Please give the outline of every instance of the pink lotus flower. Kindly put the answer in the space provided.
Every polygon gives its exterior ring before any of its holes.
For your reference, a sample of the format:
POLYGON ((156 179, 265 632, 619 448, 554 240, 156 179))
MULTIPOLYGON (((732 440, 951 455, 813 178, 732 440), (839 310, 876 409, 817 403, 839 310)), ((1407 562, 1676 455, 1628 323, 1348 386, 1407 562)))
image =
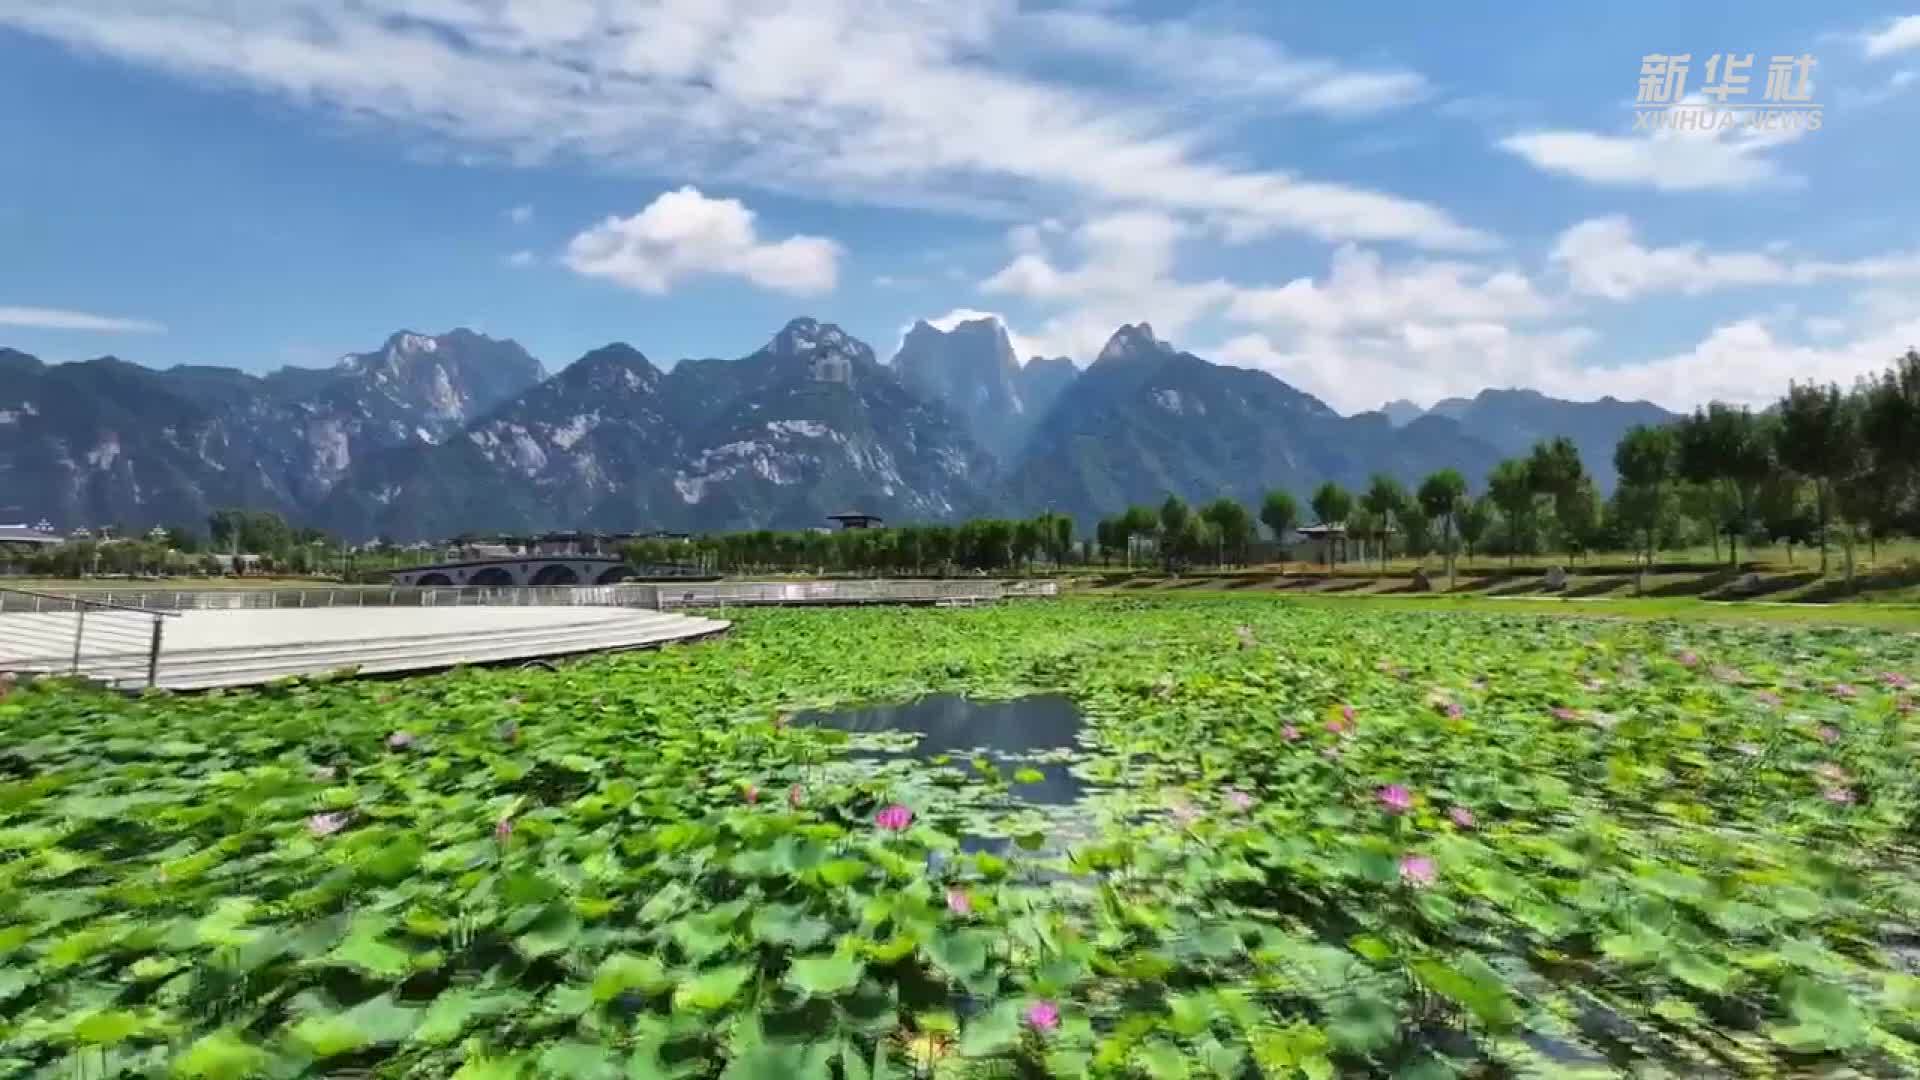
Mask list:
POLYGON ((1676 655, 1676 660, 1683 666, 1691 668, 1697 666, 1700 660, 1697 654, 1690 650, 1684 650, 1676 655))
POLYGON ((1578 711, 1568 707, 1562 706, 1553 708, 1552 714, 1555 718, 1566 722, 1570 722, 1578 719, 1579 715, 1578 711))
POLYGON ((1171 808, 1170 813, 1175 822, 1184 827, 1189 827, 1201 819, 1202 815, 1199 809, 1188 802, 1176 802, 1171 808))
POLYGON ((310 834, 316 837, 325 837, 335 834, 345 827, 348 822, 348 816, 343 813, 317 813, 309 817, 306 822, 310 834))
POLYGON ((756 784, 748 783, 742 789, 742 796, 745 802, 750 805, 757 804, 760 796, 760 791, 756 784))
POLYGON ((1822 795, 1829 802, 1842 805, 1849 805, 1855 802, 1855 795, 1850 788, 1836 786, 1823 790, 1822 795))
POLYGON ((1450 719, 1460 719, 1464 714, 1464 710, 1462 706, 1456 702, 1448 702, 1444 711, 1446 716, 1450 719))
POLYGON ((1894 672, 1883 672, 1880 679, 1887 686, 1899 689, 1906 689, 1913 686, 1912 680, 1902 674, 1894 672))
POLYGON ((1826 762, 1816 767, 1815 774, 1823 779, 1836 783, 1843 783, 1849 778, 1845 769, 1835 763, 1826 762))
POLYGON ((970 896, 961 888, 950 888, 946 894, 946 904, 950 912, 957 917, 965 918, 972 914, 973 908, 970 896))
POLYGON ((882 829, 895 832, 902 831, 909 827, 914 817, 913 812, 907 807, 898 803, 887 806, 875 815, 875 824, 882 829))
POLYGON ((1911 698, 1903 697, 1896 702, 1896 711, 1903 715, 1911 713, 1915 710, 1915 703, 1911 698))
POLYGON ((1345 722, 1337 718, 1327 720, 1324 728, 1329 732, 1336 735, 1344 735, 1347 730, 1347 726, 1345 722))
POLYGON ((798 810, 804 801, 804 790, 800 784, 794 784, 788 789, 787 798, 790 808, 798 810))
POLYGON ((1830 744, 1838 741, 1840 737, 1840 733, 1837 728, 1828 725, 1820 727, 1817 731, 1817 735, 1821 740, 1830 744))
POLYGON ((1830 688, 1830 693, 1835 697, 1844 700, 1851 700, 1857 696, 1857 691, 1851 684, 1839 683, 1830 688))
POLYGON ((1244 813, 1252 808, 1255 803, 1254 798, 1246 792, 1235 789, 1229 791, 1226 796, 1227 802, 1236 810, 1244 813))
POLYGON ((511 839, 514 827, 510 816, 503 816, 498 821, 494 829, 494 837, 497 842, 504 845, 511 839))
POLYGON ((1355 711, 1352 706, 1343 704, 1341 711, 1342 719, 1351 725, 1355 720, 1355 711))
POLYGON ((1407 854, 1400 860, 1399 871, 1402 881, 1415 887, 1431 886, 1437 878, 1437 867, 1430 857, 1418 854, 1407 854))
POLYGON ((394 749, 405 749, 413 745, 416 737, 407 731, 402 730, 391 733, 387 740, 388 747, 394 749))
POLYGON ((1413 794, 1405 786, 1394 784, 1378 789, 1377 796, 1382 805, 1390 814, 1403 814, 1412 808, 1414 800, 1413 794))
POLYGON ((1768 707, 1777 708, 1783 703, 1779 695, 1771 691, 1758 691, 1754 696, 1755 700, 1768 707))
POLYGON ((1298 741, 1301 737, 1301 733, 1295 725, 1291 724, 1286 724, 1281 730, 1281 737, 1286 741, 1291 742, 1298 741))
POLYGON ((1026 1009, 1025 1020, 1035 1029, 1044 1033, 1051 1032, 1058 1028, 1060 1021, 1059 1009, 1053 1002, 1042 1000, 1034 1003, 1026 1009))
POLYGON ((1455 805, 1449 811, 1449 818, 1458 827, 1464 829, 1473 829, 1476 824, 1476 818, 1470 809, 1463 806, 1455 805))

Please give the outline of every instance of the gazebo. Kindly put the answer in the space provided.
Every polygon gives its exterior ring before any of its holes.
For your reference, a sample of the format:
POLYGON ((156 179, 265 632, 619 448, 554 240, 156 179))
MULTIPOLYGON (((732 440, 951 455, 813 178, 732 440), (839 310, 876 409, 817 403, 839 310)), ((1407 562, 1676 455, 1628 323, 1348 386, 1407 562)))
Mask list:
POLYGON ((1343 522, 1331 523, 1322 523, 1296 528, 1296 535, 1309 544, 1306 562, 1329 565, 1347 561, 1347 525, 1343 522))
POLYGON ((837 523, 842 530, 879 528, 883 525, 883 519, 878 516, 857 512, 846 512, 837 514, 829 515, 828 519, 837 523))

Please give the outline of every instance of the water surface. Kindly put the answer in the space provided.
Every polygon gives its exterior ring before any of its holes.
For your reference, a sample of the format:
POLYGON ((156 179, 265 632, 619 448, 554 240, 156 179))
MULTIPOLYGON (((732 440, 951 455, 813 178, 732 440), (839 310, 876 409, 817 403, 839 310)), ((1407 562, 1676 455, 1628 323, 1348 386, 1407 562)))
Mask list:
POLYGON ((840 730, 855 735, 897 732, 919 736, 911 750, 903 752, 861 751, 858 756, 881 760, 950 758, 957 767, 967 768, 975 755, 988 758, 1006 774, 1024 767, 1043 772, 1045 779, 1038 783, 1013 785, 1012 795, 1022 801, 1038 805, 1070 805, 1086 795, 1086 785, 1071 773, 1066 761, 1034 761, 1037 755, 1059 758, 1077 749, 1077 737, 1085 722, 1071 699, 1058 695, 1041 695, 1003 701, 979 701, 952 694, 926 696, 910 703, 802 713, 794 718, 797 723, 840 730))

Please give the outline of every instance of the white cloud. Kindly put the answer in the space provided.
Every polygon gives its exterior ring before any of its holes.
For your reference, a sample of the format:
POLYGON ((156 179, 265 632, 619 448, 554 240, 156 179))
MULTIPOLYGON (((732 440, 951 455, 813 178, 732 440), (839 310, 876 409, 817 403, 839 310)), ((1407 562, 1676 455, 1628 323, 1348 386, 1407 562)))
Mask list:
POLYGON ((513 252, 505 258, 508 265, 517 268, 523 268, 531 266, 537 261, 537 257, 533 251, 524 249, 513 252))
MULTIPOLYGON (((1074 64, 1008 65, 1003 58, 1030 28, 1014 0, 635 0, 631 3, 452 0, 249 0, 65 0, 58 4, 0 0, 0 24, 194 79, 258 90, 400 128, 422 153, 442 149, 524 163, 580 158, 604 167, 857 201, 1029 213, 1050 205, 1141 206, 1234 220, 1246 231, 1285 229, 1331 240, 1404 241, 1431 248, 1486 247, 1492 239, 1427 202, 1226 159, 1192 123, 1191 100, 1073 80, 1074 64)), ((1417 90, 1404 72, 1355 72, 1329 64, 1293 91, 1299 107, 1337 111, 1377 107, 1417 90)), ((1147 36, 1179 41, 1184 22, 1146 24, 1147 36)), ((1058 53, 1079 47, 1058 38, 1035 43, 1058 53)))
POLYGON ((572 238, 562 259, 567 266, 582 275, 608 279, 631 289, 652 294, 665 294, 678 280, 697 275, 734 275, 773 291, 801 295, 825 294, 836 286, 840 246, 824 237, 799 235, 764 244, 757 235, 754 212, 735 199, 709 198, 690 185, 661 195, 639 213, 629 217, 609 217, 572 238))
POLYGON ((1037 50, 1079 52, 1127 67, 1138 76, 1211 96, 1273 99, 1288 109, 1345 117, 1376 113, 1417 103, 1430 95, 1431 87, 1420 73, 1402 68, 1353 69, 1329 60, 1294 56, 1274 42, 1252 34, 1208 27, 1194 22, 1140 22, 1090 10, 1049 10, 1021 15, 1020 24, 1033 32, 1015 36, 1037 50))
POLYGON ((1808 338, 1826 339, 1821 343, 1788 339, 1764 317, 1748 317, 1714 327, 1692 347, 1641 361, 1604 365, 1590 361, 1599 334, 1583 326, 1530 334, 1491 324, 1463 324, 1444 329, 1411 323, 1385 335, 1311 338, 1293 347, 1282 347, 1260 334, 1230 339, 1213 353, 1215 359, 1265 370, 1320 396, 1345 412, 1373 408, 1388 397, 1403 397, 1426 405, 1446 396, 1469 396, 1486 387, 1525 387, 1577 401, 1608 397, 1649 400, 1679 412, 1713 399, 1761 407, 1773 403, 1793 381, 1850 384, 1860 376, 1881 372, 1897 357, 1920 343, 1920 309, 1909 296, 1897 318, 1863 307, 1856 320, 1808 319, 1802 324, 1808 338))
MULTIPOLYGON (((1041 355, 1040 343, 1015 331, 1008 320, 998 312, 963 307, 953 309, 939 316, 923 319, 930 325, 944 332, 950 332, 960 323, 989 319, 996 321, 1006 330, 1016 357, 1022 365, 1035 355, 1041 355)), ((900 327, 900 338, 893 351, 897 354, 913 324, 900 327)))
POLYGON ((1012 261, 979 285, 984 294, 1014 296, 1045 307, 1062 310, 1031 332, 1033 353, 1087 358, 1096 354, 1119 325, 1142 321, 1151 322, 1164 337, 1175 338, 1198 318, 1230 300, 1234 287, 1222 280, 1183 283, 1174 276, 1176 246, 1190 229, 1172 216, 1150 211, 1127 211, 1094 218, 1070 230, 1041 230, 1032 234, 1015 231, 1014 246, 1046 234, 1056 238, 1039 249, 1020 251, 1012 261), (1072 262, 1049 250, 1050 246, 1068 249, 1072 262))
POLYGON ((1338 410, 1349 413, 1376 408, 1388 398, 1404 398, 1427 405, 1449 396, 1470 396, 1490 386, 1539 386, 1552 372, 1577 371, 1574 361, 1598 336, 1584 326, 1529 333, 1491 322, 1436 324, 1415 321, 1363 333, 1307 335, 1289 343, 1276 342, 1271 335, 1256 333, 1231 338, 1214 350, 1201 350, 1209 359, 1263 370, 1321 398, 1338 410))
MULTIPOLYGON (((1770 153, 1808 134, 1804 128, 1770 130, 1744 126, 1744 119, 1757 113, 1738 113, 1742 120, 1729 127, 1715 126, 1706 131, 1677 129, 1665 124, 1643 134, 1618 135, 1568 130, 1539 130, 1506 136, 1496 144, 1543 171, 1567 175, 1598 185, 1650 188, 1661 191, 1732 190, 1797 182, 1770 153)), ((1696 110, 1707 107, 1701 99, 1694 99, 1668 112, 1669 118, 1686 114, 1699 115, 1696 110)))
POLYGON ((507 212, 507 216, 510 222, 516 225, 525 225, 531 223, 534 217, 534 207, 528 203, 511 207, 507 212))
POLYGON ((1863 35, 1864 52, 1870 58, 1879 58, 1909 50, 1920 49, 1920 15, 1908 15, 1893 19, 1876 31, 1871 31, 1863 35))
POLYGON ((1293 328, 1328 334, 1353 328, 1386 326, 1414 321, 1500 321, 1535 318, 1548 314, 1553 306, 1523 274, 1509 270, 1491 272, 1463 263, 1418 261, 1388 269, 1378 254, 1348 246, 1334 252, 1330 273, 1321 281, 1303 277, 1280 286, 1239 290, 1226 313, 1231 320, 1252 325, 1293 328))
POLYGON ((1708 252, 1698 243, 1650 249, 1640 244, 1631 223, 1621 215, 1582 221, 1561 233, 1548 258, 1567 272, 1573 291, 1619 301, 1650 293, 1673 292, 1692 296, 1727 287, 1812 283, 1825 280, 1877 281, 1920 277, 1920 252, 1896 253, 1847 261, 1790 258, 1781 252, 1708 252))
POLYGON ((116 333, 141 333, 158 334, 167 332, 166 326, 155 321, 107 316, 71 310, 20 306, 0 306, 0 325, 35 329, 116 333))

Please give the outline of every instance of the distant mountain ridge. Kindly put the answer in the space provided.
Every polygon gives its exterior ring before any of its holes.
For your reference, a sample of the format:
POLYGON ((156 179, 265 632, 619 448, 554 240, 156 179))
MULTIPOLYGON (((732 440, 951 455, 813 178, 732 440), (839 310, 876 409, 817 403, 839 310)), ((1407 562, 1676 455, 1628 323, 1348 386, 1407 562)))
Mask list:
POLYGON ((1421 416, 1443 417, 1458 422, 1509 456, 1526 453, 1535 442, 1561 435, 1569 436, 1581 452, 1583 461, 1603 491, 1611 491, 1617 479, 1612 462, 1612 451, 1626 431, 1637 425, 1658 426, 1679 420, 1679 415, 1646 401, 1624 401, 1608 396, 1587 403, 1555 399, 1532 389, 1486 389, 1473 398, 1447 398, 1424 411, 1407 401, 1390 402, 1381 409, 1395 424, 1405 424, 1421 416))
POLYGON ((1015 503, 1027 508, 1056 509, 1086 520, 1134 503, 1157 502, 1171 491, 1197 501, 1226 495, 1255 506, 1269 488, 1287 489, 1303 500, 1327 478, 1358 488, 1376 470, 1413 480, 1443 462, 1481 476, 1500 458, 1495 449, 1445 419, 1396 430, 1381 417, 1342 417, 1324 403, 1262 371, 1213 364, 1162 342, 1145 323, 1122 327, 1104 347, 1095 362, 1070 385, 1036 431, 1009 484, 1015 503))
POLYGON ((1564 402, 1529 391, 1489 391, 1422 410, 1407 403, 1350 418, 1266 372, 1215 364, 1159 339, 1146 323, 1120 327, 1084 372, 1065 358, 1018 360, 998 320, 965 321, 945 331, 917 322, 889 363, 836 325, 799 317, 745 358, 682 360, 665 371, 626 343, 597 348, 552 376, 518 344, 460 329, 436 336, 404 331, 327 369, 283 369, 264 376, 199 365, 156 371, 111 358, 55 366, 0 348, 0 518, 78 524, 201 524, 213 508, 238 505, 270 509, 353 538, 432 539, 469 531, 575 529, 692 531, 821 525, 827 513, 858 509, 897 522, 1059 510, 1086 522, 1132 503, 1232 496, 1252 505, 1271 487, 1305 497, 1326 478, 1357 488, 1379 470, 1411 483, 1440 466, 1458 467, 1476 487, 1495 463, 1554 433, 1573 436, 1591 470, 1610 487, 1612 445, 1629 426, 1673 419, 1647 402, 1564 402))
POLYGON ((219 367, 183 366, 157 372, 110 357, 52 367, 19 353, 10 354, 0 400, 0 517, 22 514, 75 523, 201 522, 216 507, 239 505, 272 509, 303 520, 361 458, 393 447, 437 441, 547 374, 541 364, 517 344, 457 329, 437 337, 401 331, 374 352, 350 355, 329 369, 284 369, 262 377, 219 367))

